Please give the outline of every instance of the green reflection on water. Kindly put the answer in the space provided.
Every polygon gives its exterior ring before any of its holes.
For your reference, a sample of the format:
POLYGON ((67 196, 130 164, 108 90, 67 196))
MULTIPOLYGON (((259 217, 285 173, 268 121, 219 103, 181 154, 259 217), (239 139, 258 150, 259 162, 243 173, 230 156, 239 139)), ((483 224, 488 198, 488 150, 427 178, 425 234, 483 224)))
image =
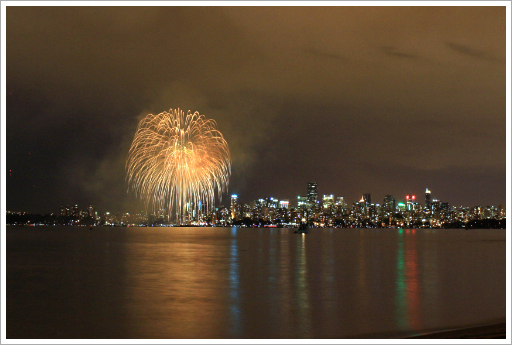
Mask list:
POLYGON ((420 281, 418 263, 418 256, 416 236, 416 229, 407 229, 404 237, 404 232, 401 228, 398 232, 398 240, 396 272, 395 305, 397 327, 401 330, 417 330, 422 328, 421 312, 420 281))
POLYGON ((400 330, 406 330, 408 327, 406 305, 406 293, 405 270, 405 261, 404 246, 403 229, 399 229, 398 233, 399 235, 399 239, 397 256, 396 273, 395 307, 396 315, 396 322, 400 330))

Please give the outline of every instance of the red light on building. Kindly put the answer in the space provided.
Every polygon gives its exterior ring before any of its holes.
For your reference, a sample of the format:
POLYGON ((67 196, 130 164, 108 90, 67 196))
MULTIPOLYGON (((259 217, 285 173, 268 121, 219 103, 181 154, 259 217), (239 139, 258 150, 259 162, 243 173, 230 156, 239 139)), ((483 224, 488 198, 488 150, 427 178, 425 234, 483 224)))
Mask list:
POLYGON ((409 195, 408 196, 407 194, 406 199, 409 199, 409 195))
POLYGON ((415 198, 414 194, 412 197, 413 201, 415 198))

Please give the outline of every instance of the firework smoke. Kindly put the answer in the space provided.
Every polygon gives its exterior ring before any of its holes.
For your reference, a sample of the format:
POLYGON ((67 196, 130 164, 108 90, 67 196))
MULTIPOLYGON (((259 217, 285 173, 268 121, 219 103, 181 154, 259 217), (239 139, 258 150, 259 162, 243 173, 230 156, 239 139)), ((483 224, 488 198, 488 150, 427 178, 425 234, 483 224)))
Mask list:
POLYGON ((230 155, 227 143, 217 128, 216 121, 207 119, 197 112, 192 113, 188 111, 186 115, 179 109, 170 110, 156 115, 150 114, 140 121, 129 151, 126 167, 128 184, 144 202, 147 210, 159 211, 163 209, 168 210, 169 216, 173 216, 181 223, 185 214, 193 209, 197 211, 200 204, 205 205, 207 210, 214 205, 215 189, 219 197, 227 190, 231 168, 230 155))

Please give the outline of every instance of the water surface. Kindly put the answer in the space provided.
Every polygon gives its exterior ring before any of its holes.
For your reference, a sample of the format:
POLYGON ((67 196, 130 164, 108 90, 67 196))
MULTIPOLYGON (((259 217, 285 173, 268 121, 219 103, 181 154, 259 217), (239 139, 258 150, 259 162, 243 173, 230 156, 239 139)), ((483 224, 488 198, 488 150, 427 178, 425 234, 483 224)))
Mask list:
POLYGON ((306 338, 403 337, 433 330, 504 321, 506 313, 506 259, 505 230, 418 229, 311 229, 308 235, 294 234, 292 229, 198 228, 146 228, 70 227, 7 227, 7 338, 306 338))

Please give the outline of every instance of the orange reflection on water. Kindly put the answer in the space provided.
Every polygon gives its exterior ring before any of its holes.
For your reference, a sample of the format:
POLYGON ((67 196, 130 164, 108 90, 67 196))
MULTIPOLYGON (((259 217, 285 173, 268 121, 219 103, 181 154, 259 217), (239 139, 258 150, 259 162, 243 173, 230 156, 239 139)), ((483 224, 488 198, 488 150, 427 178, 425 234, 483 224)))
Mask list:
POLYGON ((396 319, 399 329, 404 330, 421 329, 420 306, 420 288, 417 247, 416 234, 416 229, 405 230, 405 236, 403 229, 398 229, 399 240, 397 258, 395 300, 396 306, 396 319))
POLYGON ((310 316, 311 308, 309 298, 308 274, 307 267, 306 244, 306 235, 302 234, 297 240, 296 263, 297 264, 296 275, 297 300, 298 318, 300 337, 309 338, 311 335, 311 320, 310 316))
POLYGON ((414 329, 421 329, 420 310, 420 300, 419 277, 418 263, 417 246, 417 242, 415 236, 416 232, 414 228, 406 238, 405 253, 405 277, 407 294, 406 295, 408 313, 408 326, 414 329))
MULTIPOLYGON (((130 332, 139 338, 185 338, 196 337, 213 338, 222 336, 218 331, 226 328, 227 320, 233 320, 226 313, 236 314, 237 296, 231 294, 231 301, 226 301, 223 284, 205 284, 205 281, 216 280, 209 278, 221 275, 234 279, 230 284, 231 292, 238 291, 236 278, 237 272, 237 243, 232 241, 231 246, 217 246, 196 241, 194 236, 187 237, 187 228, 175 228, 171 230, 185 240, 178 242, 159 242, 153 238, 148 239, 143 229, 133 230, 141 232, 140 241, 135 241, 129 248, 127 267, 131 268, 126 274, 126 309, 133 328, 130 332), (228 309, 224 306, 230 303, 234 309, 228 309), (232 261, 226 260, 231 256, 232 261)), ((147 231, 159 231, 153 228, 147 231)))
POLYGON ((358 277, 357 279, 358 283, 359 309, 362 314, 366 313, 370 303, 368 296, 368 287, 367 282, 368 278, 366 274, 368 269, 367 265, 366 256, 366 249, 365 242, 367 235, 366 229, 361 229, 359 233, 358 259, 357 261, 359 266, 358 269, 358 277))

